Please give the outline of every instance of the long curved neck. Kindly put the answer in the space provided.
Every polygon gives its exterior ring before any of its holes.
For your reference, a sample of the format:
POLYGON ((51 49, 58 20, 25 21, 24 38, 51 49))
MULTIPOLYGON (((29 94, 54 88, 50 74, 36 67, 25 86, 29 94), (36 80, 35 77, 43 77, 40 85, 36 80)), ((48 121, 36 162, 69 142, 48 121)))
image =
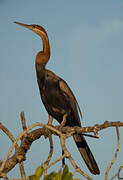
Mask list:
POLYGON ((41 37, 43 42, 43 50, 44 56, 45 54, 48 59, 47 62, 49 60, 50 56, 50 46, 48 37, 46 33, 42 33, 41 37))
POLYGON ((46 33, 47 32, 41 32, 43 31, 39 32, 39 36, 41 37, 43 45, 43 51, 41 51, 37 54, 36 59, 36 63, 44 65, 46 65, 46 64, 48 61, 50 57, 50 46, 48 37, 46 33))

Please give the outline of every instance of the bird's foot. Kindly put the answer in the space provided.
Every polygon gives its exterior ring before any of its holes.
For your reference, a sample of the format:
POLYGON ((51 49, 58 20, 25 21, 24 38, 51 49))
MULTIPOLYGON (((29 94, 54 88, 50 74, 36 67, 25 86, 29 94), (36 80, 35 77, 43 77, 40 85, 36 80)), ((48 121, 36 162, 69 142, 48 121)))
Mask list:
POLYGON ((52 125, 53 119, 53 118, 50 114, 49 116, 48 125, 52 125))
POLYGON ((62 128, 64 126, 65 126, 67 118, 66 120, 67 116, 67 114, 64 114, 63 119, 61 123, 62 128))
MULTIPOLYGON (((52 126, 53 117, 50 115, 49 114, 49 119, 47 125, 52 126)), ((45 136, 45 140, 50 134, 50 131, 46 128, 44 138, 45 136)))

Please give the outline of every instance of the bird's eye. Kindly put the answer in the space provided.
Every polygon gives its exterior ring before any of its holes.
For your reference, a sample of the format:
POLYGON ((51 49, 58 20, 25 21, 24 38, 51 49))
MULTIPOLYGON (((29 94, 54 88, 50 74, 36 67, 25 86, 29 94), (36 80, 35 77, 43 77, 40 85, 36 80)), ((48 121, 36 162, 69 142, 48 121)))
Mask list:
POLYGON ((37 26, 33 25, 33 29, 34 28, 37 26))

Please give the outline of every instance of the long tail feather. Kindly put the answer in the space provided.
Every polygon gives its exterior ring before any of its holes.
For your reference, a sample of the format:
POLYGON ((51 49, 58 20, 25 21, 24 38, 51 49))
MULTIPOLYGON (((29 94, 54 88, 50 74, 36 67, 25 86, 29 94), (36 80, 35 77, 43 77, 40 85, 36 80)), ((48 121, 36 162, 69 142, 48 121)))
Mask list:
POLYGON ((80 152, 80 153, 84 160, 88 168, 92 174, 97 175, 95 174, 100 174, 100 171, 96 162, 90 149, 83 135, 75 135, 73 136, 77 146, 80 152))

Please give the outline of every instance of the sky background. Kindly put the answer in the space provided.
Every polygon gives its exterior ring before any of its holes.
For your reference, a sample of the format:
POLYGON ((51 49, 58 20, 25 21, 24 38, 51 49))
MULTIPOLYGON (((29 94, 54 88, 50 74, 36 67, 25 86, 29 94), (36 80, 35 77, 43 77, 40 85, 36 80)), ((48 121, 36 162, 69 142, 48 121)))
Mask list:
MULTIPOLYGON (((93 125, 102 123, 106 120, 111 121, 123 121, 123 33, 123 0, 70 0, 66 1, 50 0, 23 0, 19 1, 15 0, 0 0, 0 121, 12 132, 15 138, 22 131, 20 117, 20 112, 24 110, 28 126, 36 122, 48 123, 48 116, 40 99, 35 70, 35 57, 38 51, 42 50, 42 43, 40 39, 36 34, 13 23, 15 20, 27 24, 38 24, 43 26, 46 30, 49 37, 51 48, 51 56, 47 68, 51 70, 64 79, 65 79, 73 91, 78 101, 83 113, 83 118, 81 121, 83 126, 93 125)), ((72 138, 67 140, 67 146, 75 160, 82 169, 95 180, 104 179, 104 174, 107 166, 114 156, 116 149, 117 140, 115 128, 110 128, 99 132, 99 139, 86 138, 98 164, 101 172, 100 176, 95 176, 91 175, 83 161, 76 147, 72 138)), ((49 145, 48 140, 41 137, 38 141, 34 142, 27 154, 27 159, 24 163, 27 176, 32 174, 40 163, 45 161, 49 151, 49 145)), ((0 148, 0 159, 3 160, 11 145, 10 140, 0 130, 0 141, 2 145, 0 148)), ((123 131, 121 127, 120 131, 121 143, 119 156, 109 175, 111 177, 115 174, 121 164, 123 164, 123 131)), ((53 160, 57 158, 61 155, 61 151, 58 138, 54 136, 54 151, 53 160)), ((8 173, 9 178, 13 178, 20 177, 18 166, 8 173)), ((61 169, 61 162, 48 171, 61 169)), ((82 178, 78 173, 74 177, 82 178)), ((74 169, 67 162, 72 172, 74 169)), ((53 124, 56 124, 55 119, 53 124)))

